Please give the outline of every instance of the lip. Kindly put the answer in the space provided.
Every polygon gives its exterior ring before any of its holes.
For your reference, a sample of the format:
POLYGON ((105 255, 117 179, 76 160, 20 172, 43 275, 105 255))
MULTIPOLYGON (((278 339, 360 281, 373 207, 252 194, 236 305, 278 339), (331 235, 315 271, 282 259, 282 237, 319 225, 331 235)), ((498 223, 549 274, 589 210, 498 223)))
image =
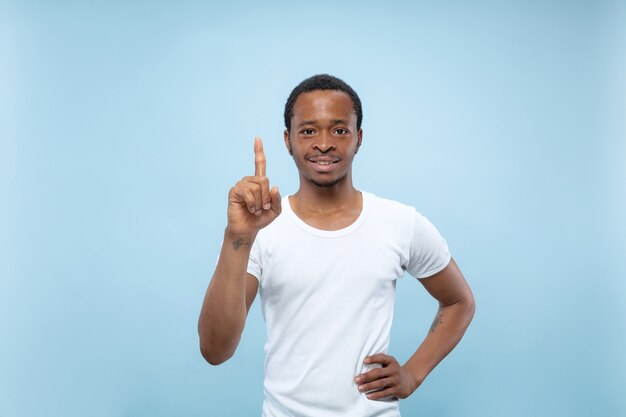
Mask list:
POLYGON ((334 171, 338 164, 340 158, 325 156, 320 156, 316 157, 311 157, 306 159, 307 163, 311 168, 317 172, 322 173, 326 173, 334 171))

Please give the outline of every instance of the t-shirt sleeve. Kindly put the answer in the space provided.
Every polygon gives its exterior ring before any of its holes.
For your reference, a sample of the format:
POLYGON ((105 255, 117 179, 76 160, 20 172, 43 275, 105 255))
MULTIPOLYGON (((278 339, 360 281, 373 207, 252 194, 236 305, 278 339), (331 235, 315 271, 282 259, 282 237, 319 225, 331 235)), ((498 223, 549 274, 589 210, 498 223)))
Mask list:
POLYGON ((254 242, 252 246, 248 261, 247 272, 256 277, 260 282, 262 270, 262 267, 260 255, 260 250, 258 240, 258 236, 254 242))
POLYGON ((419 279, 429 277, 442 270, 447 266, 451 258, 447 243, 432 223, 426 217, 415 211, 412 230, 409 258, 406 270, 414 277, 419 279))

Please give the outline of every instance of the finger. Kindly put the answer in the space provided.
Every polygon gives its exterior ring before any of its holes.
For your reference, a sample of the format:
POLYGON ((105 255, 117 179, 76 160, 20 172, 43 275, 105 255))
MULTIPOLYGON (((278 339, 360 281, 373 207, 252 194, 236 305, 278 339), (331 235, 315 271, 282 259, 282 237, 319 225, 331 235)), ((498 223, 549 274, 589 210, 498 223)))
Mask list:
POLYGON ((359 391, 363 392, 367 392, 375 390, 380 390, 394 385, 394 379, 390 377, 385 377, 387 378, 382 378, 368 383, 359 385, 358 387, 359 391))
POLYGON ((255 214, 260 215, 262 211, 262 198, 261 187, 258 183, 250 181, 246 181, 244 178, 239 184, 237 189, 246 190, 249 192, 242 194, 242 198, 246 198, 246 203, 250 211, 255 214))
POLYGON ((248 185, 250 190, 254 196, 255 200, 255 213, 256 215, 260 215, 262 213, 263 205, 262 187, 258 184, 254 183, 249 183, 248 185))
POLYGON ((366 395, 368 399, 373 400, 377 400, 389 397, 395 396, 395 387, 391 387, 383 390, 374 392, 367 394, 366 395))
POLYGON ((364 359, 364 363, 367 364, 372 364, 376 363, 381 364, 384 366, 386 366, 394 362, 395 358, 392 356, 380 353, 379 354, 375 354, 367 357, 364 359))
POLYGON ((380 368, 380 367, 370 371, 357 376, 355 379, 355 382, 361 384, 369 382, 383 378, 389 376, 391 373, 391 371, 385 368, 380 368))
POLYGON ((237 187, 233 192, 235 198, 239 201, 243 201, 249 211, 254 214, 256 211, 256 200, 253 193, 251 192, 249 188, 245 187, 237 187))
POLYGON ((255 176, 266 176, 266 161, 261 138, 257 137, 254 144, 255 162, 255 176))
POLYGON ((277 215, 281 213, 282 210, 281 197, 279 190, 277 186, 275 186, 270 190, 271 204, 272 209, 277 215))
POLYGON ((269 180, 267 177, 259 176, 254 176, 252 177, 244 177, 244 181, 258 185, 260 188, 260 193, 261 203, 262 209, 267 210, 271 209, 271 198, 269 186, 269 180))
POLYGON ((269 179, 264 176, 259 178, 259 182, 258 182, 261 188, 261 193, 262 205, 264 210, 269 210, 271 207, 271 198, 269 186, 269 179))

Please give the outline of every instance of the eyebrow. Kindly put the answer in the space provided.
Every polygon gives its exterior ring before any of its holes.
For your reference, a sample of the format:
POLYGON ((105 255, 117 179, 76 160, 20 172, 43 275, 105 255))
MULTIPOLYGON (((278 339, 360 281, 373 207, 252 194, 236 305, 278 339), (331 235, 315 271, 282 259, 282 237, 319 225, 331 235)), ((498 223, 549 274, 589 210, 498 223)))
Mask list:
POLYGON ((298 127, 301 127, 305 125, 315 124, 317 122, 314 120, 305 120, 298 124, 298 127))
MULTIPOLYGON (((331 120, 331 126, 334 126, 340 124, 348 124, 347 120, 341 119, 335 119, 331 120)), ((298 127, 301 127, 305 125, 314 125, 318 122, 315 120, 305 120, 298 124, 298 127)))

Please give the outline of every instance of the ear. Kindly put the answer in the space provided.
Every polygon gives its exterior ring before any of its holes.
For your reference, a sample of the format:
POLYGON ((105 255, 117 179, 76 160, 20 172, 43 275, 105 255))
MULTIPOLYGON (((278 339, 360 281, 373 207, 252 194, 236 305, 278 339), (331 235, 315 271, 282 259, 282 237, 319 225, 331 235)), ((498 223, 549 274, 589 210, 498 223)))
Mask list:
POLYGON ((363 131, 362 129, 359 129, 357 137, 357 143, 355 151, 355 155, 357 153, 362 143, 363 131))
POLYGON ((289 154, 292 155, 293 155, 293 153, 291 149, 291 144, 289 138, 289 132, 286 128, 284 131, 284 142, 289 154))

